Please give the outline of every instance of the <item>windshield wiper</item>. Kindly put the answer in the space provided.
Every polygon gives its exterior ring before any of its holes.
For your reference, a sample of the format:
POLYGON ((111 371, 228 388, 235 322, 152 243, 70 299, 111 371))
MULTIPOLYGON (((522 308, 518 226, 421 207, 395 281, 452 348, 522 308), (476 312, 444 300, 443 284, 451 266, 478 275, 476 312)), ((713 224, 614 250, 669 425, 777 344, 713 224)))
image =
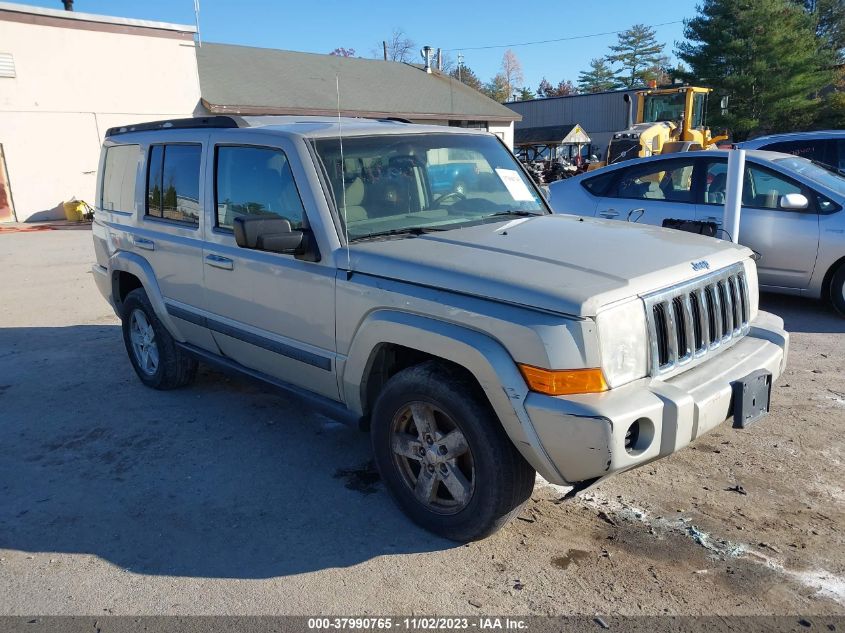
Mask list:
POLYGON ((446 227, 408 227, 406 228, 397 228, 384 231, 367 234, 359 237, 353 238, 352 242, 384 237, 399 236, 418 236, 433 232, 448 230, 446 227))
POLYGON ((544 214, 540 212, 535 212, 520 210, 507 210, 493 213, 483 216, 487 218, 503 216, 525 217, 532 216, 539 216, 544 214))

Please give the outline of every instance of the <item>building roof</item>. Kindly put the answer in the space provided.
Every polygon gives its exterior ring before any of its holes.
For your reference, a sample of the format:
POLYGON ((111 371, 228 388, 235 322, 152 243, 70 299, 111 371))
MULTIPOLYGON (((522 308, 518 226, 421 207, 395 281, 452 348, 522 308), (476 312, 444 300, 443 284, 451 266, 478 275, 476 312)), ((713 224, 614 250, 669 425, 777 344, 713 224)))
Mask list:
POLYGON ((218 114, 251 114, 338 115, 337 81, 340 89, 340 112, 345 116, 377 118, 396 117, 419 120, 475 120, 508 122, 520 120, 521 116, 470 87, 435 70, 429 74, 419 66, 405 63, 230 45, 204 43, 197 51, 202 103, 210 112, 218 114))
POLYGON ((558 125, 523 128, 517 128, 514 133, 514 142, 515 146, 526 145, 589 144, 590 138, 579 124, 564 124, 558 125))
POLYGON ((71 28, 85 28, 85 23, 94 23, 124 27, 135 27, 141 29, 151 29, 184 33, 196 33, 196 27, 192 25, 179 24, 127 18, 113 16, 38 7, 8 2, 0 2, 0 13, 7 14, 0 18, 71 28))

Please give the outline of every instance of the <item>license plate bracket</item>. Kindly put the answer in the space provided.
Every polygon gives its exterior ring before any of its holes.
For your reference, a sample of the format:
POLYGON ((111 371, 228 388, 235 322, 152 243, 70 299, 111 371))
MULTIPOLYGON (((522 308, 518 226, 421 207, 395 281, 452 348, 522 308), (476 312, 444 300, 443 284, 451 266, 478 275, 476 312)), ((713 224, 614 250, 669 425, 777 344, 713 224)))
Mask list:
POLYGON ((746 428, 769 413, 772 379, 772 373, 762 369, 754 372, 743 378, 732 383, 733 393, 733 428, 746 428))

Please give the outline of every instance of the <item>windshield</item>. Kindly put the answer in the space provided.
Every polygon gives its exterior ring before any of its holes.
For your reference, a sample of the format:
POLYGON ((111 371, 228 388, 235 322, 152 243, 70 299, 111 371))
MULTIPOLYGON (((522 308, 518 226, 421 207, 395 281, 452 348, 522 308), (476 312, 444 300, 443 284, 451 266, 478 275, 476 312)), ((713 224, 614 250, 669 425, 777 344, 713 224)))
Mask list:
POLYGON ((436 133, 345 137, 341 146, 337 138, 316 140, 314 145, 329 178, 337 209, 352 241, 381 235, 444 230, 481 222, 504 215, 543 214, 548 211, 533 185, 523 173, 513 156, 492 136, 436 133))
POLYGON ((841 195, 845 195, 845 178, 832 170, 821 166, 807 159, 795 156, 787 158, 775 159, 775 163, 784 168, 801 175, 817 183, 830 189, 841 195))
POLYGON ((685 93, 680 92, 671 94, 654 94, 645 96, 644 101, 644 105, 643 122, 678 121, 684 116, 685 102, 685 93))

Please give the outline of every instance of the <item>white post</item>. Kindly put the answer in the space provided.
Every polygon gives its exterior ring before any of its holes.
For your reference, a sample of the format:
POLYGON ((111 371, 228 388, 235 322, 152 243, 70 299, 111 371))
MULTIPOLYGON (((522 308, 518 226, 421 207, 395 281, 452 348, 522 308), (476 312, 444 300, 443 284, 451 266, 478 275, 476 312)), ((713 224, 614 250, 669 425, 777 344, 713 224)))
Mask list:
POLYGON ((745 150, 738 149, 728 152, 727 175, 724 214, 722 228, 728 233, 729 237, 734 243, 738 243, 739 239, 740 222, 745 161, 745 150))

